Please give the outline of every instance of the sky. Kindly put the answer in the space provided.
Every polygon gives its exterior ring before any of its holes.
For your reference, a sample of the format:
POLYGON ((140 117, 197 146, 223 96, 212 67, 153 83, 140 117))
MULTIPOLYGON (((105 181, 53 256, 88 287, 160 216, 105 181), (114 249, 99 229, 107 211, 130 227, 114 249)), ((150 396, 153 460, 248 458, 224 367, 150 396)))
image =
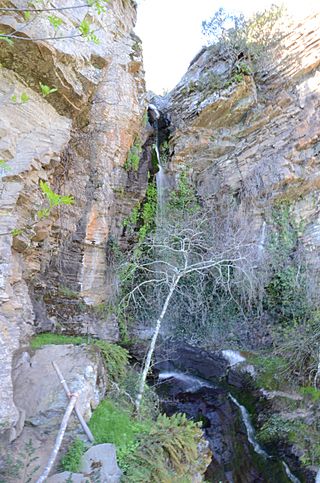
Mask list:
MULTIPOLYGON (((138 18, 135 31, 142 40, 143 44, 143 53, 146 76, 147 89, 159 94, 172 89, 179 81, 187 69, 190 62, 205 43, 201 33, 201 23, 212 16, 220 7, 236 12, 240 11, 249 16, 255 10, 261 10, 276 2, 267 0, 138 0, 138 18)), ((304 13, 309 9, 313 8, 320 0, 285 0, 288 9, 300 16, 302 7, 304 13)))

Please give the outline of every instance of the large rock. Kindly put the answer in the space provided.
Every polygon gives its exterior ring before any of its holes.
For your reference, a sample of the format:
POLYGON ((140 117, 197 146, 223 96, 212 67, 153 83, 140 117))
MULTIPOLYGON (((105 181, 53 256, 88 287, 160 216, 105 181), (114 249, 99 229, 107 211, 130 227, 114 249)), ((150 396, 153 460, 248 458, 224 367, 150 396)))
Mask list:
POLYGON ((119 483, 121 478, 122 473, 117 464, 116 455, 116 447, 112 444, 102 444, 91 447, 84 455, 82 459, 81 470, 83 474, 96 477, 101 483, 119 483))
MULTIPOLYGON (((69 345, 49 345, 35 351, 34 355, 22 351, 16 358, 13 372, 14 394, 15 405, 24 411, 26 422, 35 426, 40 426, 41 431, 49 427, 53 429, 59 426, 68 403, 68 399, 52 365, 53 361, 57 363, 71 391, 78 393, 77 406, 86 420, 90 418, 92 411, 104 396, 106 387, 106 376, 100 354, 94 351, 93 347, 84 345, 79 346, 69 345)), ((68 428, 79 428, 79 423, 76 417, 72 416, 68 428)))
POLYGON ((305 226, 304 243, 310 253, 310 259, 319 269, 320 223, 318 206, 320 193, 320 53, 319 13, 290 26, 282 41, 282 47, 271 63, 272 55, 264 59, 263 74, 253 76, 245 75, 242 81, 230 83, 231 66, 228 57, 223 49, 211 48, 204 49, 194 60, 183 78, 167 99, 167 110, 172 119, 174 130, 171 142, 173 155, 171 167, 174 174, 188 166, 199 195, 207 206, 220 206, 223 217, 230 206, 234 206, 245 226, 249 225, 253 241, 261 241, 262 250, 265 236, 264 222, 270 220, 270 208, 275 201, 285 200, 291 202, 298 221, 302 220, 305 226))

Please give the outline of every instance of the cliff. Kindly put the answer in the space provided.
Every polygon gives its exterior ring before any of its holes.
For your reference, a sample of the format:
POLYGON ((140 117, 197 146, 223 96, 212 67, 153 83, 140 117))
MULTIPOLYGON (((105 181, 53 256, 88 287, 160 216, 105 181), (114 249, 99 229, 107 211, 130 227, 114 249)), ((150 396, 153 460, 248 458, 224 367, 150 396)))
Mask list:
POLYGON ((301 23, 289 25, 275 58, 271 60, 270 55, 262 60, 263 66, 256 75, 246 72, 237 76, 232 71, 232 64, 224 49, 213 46, 205 49, 194 59, 185 75, 167 99, 167 109, 171 117, 174 128, 171 143, 173 155, 170 167, 176 173, 185 165, 190 171, 198 193, 208 206, 236 205, 239 213, 249 218, 249 222, 255 227, 255 240, 261 236, 263 221, 268 221, 272 205, 282 200, 290 201, 298 219, 303 220, 305 225, 304 242, 318 260, 319 236, 319 162, 320 122, 319 113, 320 93, 319 14, 305 19, 301 23))
MULTIPOLYGON (((117 239, 122 231, 122 222, 136 202, 143 198, 147 181, 147 167, 141 165, 139 173, 130 174, 124 167, 129 149, 141 133, 145 93, 140 41, 132 31, 136 18, 136 4, 131 1, 116 0, 108 5, 105 13, 100 14, 93 8, 74 8, 58 10, 59 26, 57 31, 49 21, 47 12, 30 12, 30 18, 19 12, 1 12, 0 31, 18 36, 11 42, 1 42, 0 96, 1 112, 0 130, 1 188, 0 243, 1 262, 0 269, 0 381, 0 426, 10 432, 9 440, 17 436, 14 428, 19 422, 19 411, 14 402, 12 375, 13 356, 20 346, 27 345, 28 337, 36 331, 50 330, 65 323, 75 332, 83 331, 111 340, 118 340, 118 327, 113 318, 101 321, 89 307, 109 300, 116 290, 108 248, 112 240, 117 239), (58 206, 46 217, 39 219, 38 212, 46 206, 44 196, 39 187, 40 180, 45 181, 57 194, 74 196, 73 206, 58 206), (89 18, 99 44, 79 35, 78 26, 89 18), (48 95, 42 91, 40 84, 54 90, 48 95)), ((10 2, 10 6, 24 8, 24 1, 10 2)), ((55 0, 51 7, 64 7, 64 2, 55 0)), ((81 0, 74 0, 71 7, 82 5, 81 0)), ((0 6, 7 7, 7 2, 0 2, 0 6)))

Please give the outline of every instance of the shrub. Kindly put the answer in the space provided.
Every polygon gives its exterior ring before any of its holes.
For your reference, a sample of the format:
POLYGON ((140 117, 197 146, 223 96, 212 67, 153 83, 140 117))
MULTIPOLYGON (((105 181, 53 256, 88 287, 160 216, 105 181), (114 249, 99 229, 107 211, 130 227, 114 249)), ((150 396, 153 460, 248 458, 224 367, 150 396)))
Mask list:
POLYGON ((99 348, 103 357, 105 366, 109 377, 112 381, 118 382, 122 380, 126 374, 129 355, 127 350, 115 344, 112 344, 102 340, 97 340, 92 342, 95 346, 99 348))
POLYGON ((209 44, 217 44, 223 47, 234 64, 240 59, 248 59, 256 64, 266 56, 266 52, 275 46, 279 41, 281 37, 280 32, 274 28, 276 23, 283 13, 283 8, 273 5, 269 9, 262 12, 258 12, 248 18, 243 15, 233 15, 227 12, 222 8, 215 12, 212 18, 203 22, 202 26, 204 35, 207 37, 209 44))
POLYGON ((140 139, 136 139, 133 145, 130 149, 125 163, 124 168, 128 171, 133 171, 137 172, 139 168, 140 158, 142 152, 142 148, 140 139))
POLYGON ((209 462, 209 458, 199 462, 199 444, 202 437, 202 433, 199 424, 188 420, 184 414, 176 414, 171 417, 160 415, 148 434, 140 438, 140 443, 136 450, 129 454, 125 463, 125 481, 129 483, 143 483, 147 481, 151 483, 180 482, 188 483, 192 481, 192 474, 196 468, 199 473, 204 473, 209 462))
POLYGON ((71 444, 71 445, 66 453, 61 460, 61 466, 64 471, 69 471, 75 473, 79 472, 82 455, 83 455, 87 448, 85 442, 78 438, 71 444))

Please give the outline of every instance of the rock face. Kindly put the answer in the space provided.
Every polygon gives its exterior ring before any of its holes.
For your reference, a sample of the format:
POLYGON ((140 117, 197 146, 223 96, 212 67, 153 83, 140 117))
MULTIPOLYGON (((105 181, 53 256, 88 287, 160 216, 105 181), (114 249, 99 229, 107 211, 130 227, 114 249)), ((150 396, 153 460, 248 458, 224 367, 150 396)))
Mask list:
MULTIPOLYGON (((10 439, 15 441, 9 446, 0 444, 0 475, 7 481, 20 481, 24 470, 35 482, 47 464, 52 449, 64 414, 68 403, 68 399, 52 365, 52 361, 56 362, 72 393, 78 392, 77 406, 84 419, 88 421, 94 409, 105 396, 107 383, 107 376, 100 353, 95 350, 93 346, 82 345, 78 346, 70 345, 47 345, 33 352, 26 348, 21 349, 15 357, 13 363, 13 389, 15 406, 19 409, 19 421, 11 430, 10 439), (16 464, 20 458, 23 464, 21 469, 17 471, 16 480, 11 480, 6 457, 12 455, 13 460, 16 464), (32 460, 27 468, 27 450, 31 448, 32 460)), ((86 436, 75 414, 72 412, 63 441, 61 451, 65 452, 69 445, 77 438, 81 438, 87 441, 86 436)), ((56 461, 54 470, 58 469, 56 461)))
POLYGON ((289 32, 283 40, 283 47, 274 63, 265 60, 265 67, 260 76, 244 75, 241 81, 225 82, 230 79, 231 67, 223 49, 212 48, 204 49, 192 63, 188 71, 176 88, 169 95, 167 108, 175 128, 171 141, 173 155, 171 167, 175 173, 185 166, 189 168, 200 196, 209 206, 214 204, 222 209, 231 205, 235 206, 241 216, 248 215, 253 228, 253 237, 257 240, 262 237, 264 221, 268 220, 270 208, 276 200, 286 200, 291 203, 297 218, 305 222, 304 243, 313 254, 313 262, 319 267, 319 199, 320 93, 319 14, 306 19, 298 25, 290 25, 289 32))
MULTIPOLYGON (((68 403, 68 399, 52 365, 53 361, 57 363, 71 391, 78 393, 77 406, 86 420, 90 419, 93 410, 104 396, 106 389, 106 375, 101 357, 92 347, 84 345, 80 346, 68 345, 49 345, 35 351, 34 355, 27 352, 22 352, 15 357, 13 372, 14 399, 16 406, 22 410, 25 416, 25 421, 35 427, 41 425, 41 430, 59 427, 65 410, 68 403)), ((75 417, 68 426, 80 426, 75 417)))
MULTIPOLYGON (((147 166, 141 165, 138 172, 130 175, 124 167, 128 151, 141 131, 144 108, 144 85, 140 42, 132 31, 136 16, 136 7, 133 1, 116 0, 108 4, 107 11, 99 15, 94 8, 76 8, 84 2, 72 0, 73 9, 61 10, 57 13, 62 22, 56 32, 45 13, 32 14, 32 21, 26 21, 21 13, 1 14, 0 30, 7 33, 13 31, 27 40, 17 40, 11 45, 2 41, 0 52, 0 103, 1 107, 0 136, 1 181, 0 246, 0 394, 0 427, 9 431, 20 419, 14 403, 11 366, 14 353, 33 331, 56 328, 68 322, 70 327, 76 327, 75 318, 81 319, 84 331, 117 341, 118 330, 112 317, 93 314, 85 306, 104 303, 113 295, 116 288, 112 271, 112 243, 122 233, 122 222, 137 201, 144 196, 147 180, 147 166), (39 180, 45 181, 58 194, 74 196, 74 205, 55 208, 48 217, 39 219, 38 211, 48 206, 39 186, 39 180), (79 24, 89 19, 100 41, 99 46, 79 35, 79 24), (41 95, 39 83, 57 90, 46 96, 41 95), (94 317, 95 321, 91 329, 90 324, 94 317)), ((14 7, 23 8, 26 2, 18 0, 11 2, 14 7)), ((64 7, 64 1, 53 0, 52 7, 64 7)))

